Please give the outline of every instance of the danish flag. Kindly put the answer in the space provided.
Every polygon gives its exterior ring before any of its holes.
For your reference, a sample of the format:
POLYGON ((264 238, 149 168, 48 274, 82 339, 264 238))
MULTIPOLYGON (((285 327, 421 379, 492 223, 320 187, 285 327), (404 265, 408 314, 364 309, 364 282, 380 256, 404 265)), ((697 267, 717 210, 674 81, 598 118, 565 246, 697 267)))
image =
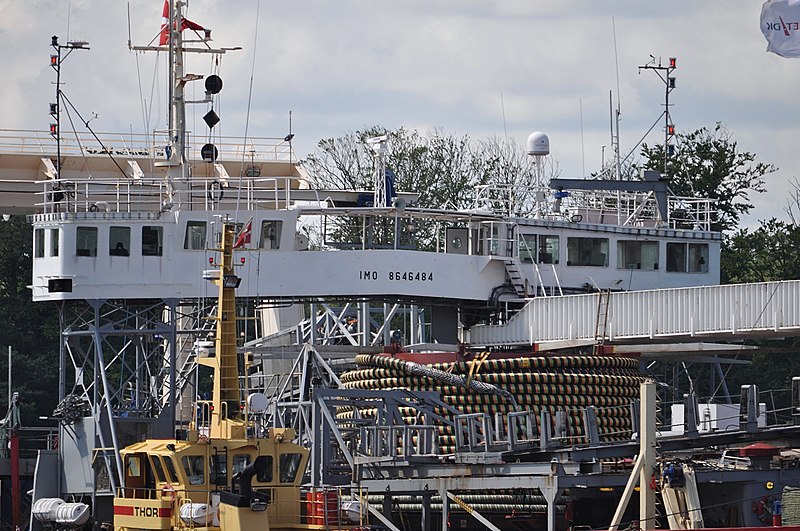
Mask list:
MULTIPOLYGON (((169 0, 165 0, 162 15, 162 23, 160 32, 159 43, 160 46, 166 46, 169 42, 169 33, 168 29, 169 23, 169 13, 170 11, 169 0)), ((179 26, 176 22, 176 27, 179 27, 181 31, 188 29, 199 31, 208 31, 204 27, 182 16, 179 26)))
POLYGON ((243 226, 236 236, 236 240, 233 247, 234 249, 250 243, 251 241, 252 228, 252 224, 253 218, 251 217, 249 221, 243 226))

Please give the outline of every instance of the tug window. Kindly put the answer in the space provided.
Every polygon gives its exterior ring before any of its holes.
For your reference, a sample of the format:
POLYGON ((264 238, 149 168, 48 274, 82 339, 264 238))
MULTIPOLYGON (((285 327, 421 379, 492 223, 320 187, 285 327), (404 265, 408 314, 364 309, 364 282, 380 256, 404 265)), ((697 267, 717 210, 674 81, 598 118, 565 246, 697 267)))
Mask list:
POLYGON ((164 457, 164 463, 169 476, 170 481, 173 483, 177 483, 179 482, 175 465, 170 457, 164 457))
POLYGON ((658 242, 652 241, 632 241, 620 240, 617 244, 617 268, 622 269, 658 270, 658 242))
POLYGON ((189 485, 201 485, 205 483, 204 470, 204 460, 203 456, 184 456, 182 460, 183 465, 187 478, 189 485))
POLYGON ((50 255, 54 257, 59 256, 59 229, 50 229, 50 255))
POLYGON ((93 257, 97 256, 97 247, 98 229, 95 227, 82 227, 78 226, 76 232, 76 256, 88 256, 93 257))
POLYGON ((226 462, 227 455, 223 453, 211 455, 209 459, 210 479, 212 484, 217 485, 227 485, 227 460, 226 462))
POLYGON ((151 456, 152 468, 154 471, 156 478, 157 482, 166 482, 166 478, 162 464, 158 456, 151 456))
POLYGON ((608 266, 608 258, 609 240, 606 238, 583 238, 573 237, 567 239, 567 266, 608 266))
POLYGON ((187 224, 184 243, 184 249, 193 250, 205 250, 206 246, 206 222, 202 221, 188 221, 187 224))
POLYGON ((280 483, 293 483, 297 475, 302 456, 301 454, 295 453, 287 454, 289 453, 280 455, 280 483))
POLYGON ((130 244, 130 227, 111 226, 109 232, 109 254, 113 256, 129 256, 130 244))
POLYGON ((264 220, 261 225, 261 236, 259 244, 259 248, 269 250, 278 249, 280 245, 282 225, 282 221, 276 221, 264 220))
POLYGON ((35 247, 35 252, 34 254, 35 258, 40 258, 44 257, 45 243, 44 239, 45 233, 45 229, 35 229, 35 247))
POLYGON ((159 226, 142 226, 142 256, 162 256, 163 242, 163 228, 159 226))
POLYGON ((264 483, 269 483, 273 481, 273 460, 272 456, 261 456, 267 461, 267 465, 264 469, 262 474, 257 473, 256 477, 257 481, 264 483))
POLYGON ((247 454, 237 454, 233 456, 232 463, 232 470, 233 476, 243 471, 246 466, 250 463, 250 456, 247 454))
POLYGON ((128 456, 127 463, 128 477, 137 477, 141 476, 141 471, 140 458, 137 456, 128 456))

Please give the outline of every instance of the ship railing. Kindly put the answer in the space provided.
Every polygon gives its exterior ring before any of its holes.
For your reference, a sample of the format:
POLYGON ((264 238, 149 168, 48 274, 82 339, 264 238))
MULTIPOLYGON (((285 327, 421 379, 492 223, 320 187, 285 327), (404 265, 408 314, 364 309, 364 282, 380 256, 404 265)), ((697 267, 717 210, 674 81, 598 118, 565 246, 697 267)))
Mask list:
MULTIPOLYGON (((170 210, 175 192, 174 186, 164 179, 87 179, 64 179, 39 181, 44 190, 38 193, 42 199, 35 204, 42 214, 65 213, 82 213, 111 214, 151 212, 157 215, 161 212, 170 210)), ((239 208, 245 210, 289 208, 293 202, 292 187, 297 184, 297 177, 286 176, 265 178, 231 178, 227 184, 223 184, 215 177, 193 178, 189 195, 193 207, 211 211, 239 208)))
MULTIPOLYGON (((368 523, 367 507, 356 499, 347 499, 348 495, 340 487, 318 486, 308 490, 303 490, 302 495, 304 507, 301 512, 300 524, 318 527, 325 529, 352 529, 355 525, 364 526, 368 523)), ((282 514, 282 509, 280 503, 276 508, 276 514, 282 514)), ((363 491, 360 496, 354 496, 355 498, 368 499, 363 491)))
POLYGON ((423 456, 438 455, 439 451, 437 426, 431 425, 402 425, 382 426, 369 425, 361 427, 361 451, 366 457, 406 458, 417 456, 423 456))
POLYGON ((543 187, 528 187, 517 185, 492 185, 476 186, 472 210, 487 212, 508 217, 524 217, 588 223, 650 227, 664 227, 705 231, 709 231, 716 212, 714 199, 669 196, 667 221, 660 219, 654 192, 605 191, 583 190, 557 191, 543 187))
POLYGON ((484 248, 487 254, 492 256, 513 257, 517 255, 517 247, 516 224, 503 221, 485 221, 481 223, 486 240, 484 248))
POLYGON ((198 430, 198 431, 208 435, 211 425, 211 420, 213 408, 213 401, 209 400, 198 400, 194 409, 194 423, 198 430))
POLYGON ((69 180, 49 180, 40 182, 44 189, 40 194, 43 199, 35 204, 43 214, 66 213, 107 213, 160 212, 163 198, 167 196, 167 183, 162 180, 140 183, 130 180, 104 180, 86 179, 81 181, 69 180))
MULTIPOLYGON (((61 153, 63 157, 74 156, 110 155, 123 157, 150 158, 154 160, 161 160, 165 158, 165 149, 169 135, 167 131, 155 131, 151 134, 90 132, 73 132, 61 134, 61 153)), ((265 161, 291 161, 294 157, 290 143, 282 138, 276 137, 250 137, 246 138, 224 136, 215 138, 214 142, 219 154, 218 158, 225 160, 242 160, 243 164, 265 161)), ((55 155, 58 150, 57 142, 54 136, 45 131, 0 129, 0 153, 17 154, 40 154, 55 155)), ((186 140, 187 155, 190 160, 202 160, 201 149, 207 142, 206 134, 194 135, 188 132, 186 140)))

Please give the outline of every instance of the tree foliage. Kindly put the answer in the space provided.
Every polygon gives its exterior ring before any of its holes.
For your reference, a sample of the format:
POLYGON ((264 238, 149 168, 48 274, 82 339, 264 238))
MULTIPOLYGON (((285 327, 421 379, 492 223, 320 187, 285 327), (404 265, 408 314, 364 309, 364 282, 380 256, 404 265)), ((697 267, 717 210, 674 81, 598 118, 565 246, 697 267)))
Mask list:
POLYGON ((762 223, 756 230, 743 229, 724 239, 721 261, 721 276, 724 283, 761 282, 794 279, 800 279, 800 225, 779 221, 774 218, 762 223))
MULTIPOLYGON (((388 131, 380 127, 373 127, 365 130, 350 132, 339 138, 330 138, 319 141, 316 152, 308 156, 303 162, 315 185, 321 188, 333 188, 372 191, 375 157, 366 140, 379 135, 388 135, 387 165, 395 174, 397 189, 418 194, 418 206, 426 208, 446 208, 463 209, 475 206, 476 191, 486 185, 517 189, 513 214, 524 215, 531 208, 529 195, 535 180, 536 170, 534 162, 517 143, 508 140, 493 138, 483 141, 473 141, 468 137, 435 130, 425 135, 403 129, 388 131)), ((549 178, 558 172, 557 166, 552 164, 543 170, 549 178)))
MULTIPOLYGON (((32 229, 23 216, 13 216, 9 221, 0 223, 0 333, 0 374, 6 376, 8 368, 6 351, 10 345, 12 349, 12 390, 20 393, 23 426, 37 424, 39 416, 49 416, 57 403, 59 321, 57 309, 50 303, 33 303, 31 291, 28 287, 32 278, 32 229)), ((5 403, 8 389, 6 378, 2 378, 0 386, 0 400, 5 403)))
MULTIPOLYGON (((730 231, 737 227, 742 215, 747 214, 753 208, 750 193, 764 193, 766 176, 776 171, 774 165, 757 161, 755 154, 739 150, 738 145, 729 131, 718 122, 713 130, 705 127, 689 133, 678 133, 675 137, 675 153, 667 159, 666 174, 671 178, 670 187, 674 194, 685 197, 716 199, 717 220, 712 226, 713 230, 730 231)), ((645 160, 644 167, 664 172, 664 146, 643 144, 642 155, 645 160)))

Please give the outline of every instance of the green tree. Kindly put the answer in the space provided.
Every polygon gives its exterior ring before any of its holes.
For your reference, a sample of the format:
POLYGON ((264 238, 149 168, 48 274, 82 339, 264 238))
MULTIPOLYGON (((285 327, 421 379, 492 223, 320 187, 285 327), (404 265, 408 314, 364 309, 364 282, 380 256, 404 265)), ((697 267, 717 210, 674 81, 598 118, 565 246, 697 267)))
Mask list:
MULTIPOLYGON (((537 168, 534 159, 528 156, 523 148, 513 141, 495 138, 480 141, 436 130, 423 134, 403 129, 388 131, 377 126, 361 131, 350 132, 341 137, 324 139, 318 143, 317 150, 302 162, 317 188, 335 188, 371 192, 374 187, 375 157, 366 140, 372 137, 386 134, 388 151, 385 164, 395 173, 395 189, 417 194, 416 207, 436 209, 466 209, 476 207, 518 216, 530 215, 535 207, 537 198, 537 174, 543 182, 558 173, 557 166, 549 159, 544 160, 541 168, 537 168)), ((426 225, 415 219, 415 243, 418 248, 429 249, 434 247, 442 227, 441 223, 426 225)), ((333 234, 340 238, 356 238, 363 228, 355 223, 340 220, 333 223, 335 227, 333 234)), ((393 229, 387 226, 383 232, 390 235, 393 229)))
MULTIPOLYGON (((670 178, 670 188, 675 195, 694 198, 710 198, 716 200, 717 217, 711 228, 721 231, 735 230, 742 216, 754 208, 749 194, 765 192, 765 176, 777 171, 774 165, 756 161, 756 154, 739 150, 738 145, 728 130, 718 122, 713 130, 704 127, 689 133, 678 133, 675 137, 675 153, 669 159, 666 166, 667 173, 670 178)), ((644 144, 641 152, 646 168, 660 171, 664 169, 664 146, 644 144)))
POLYGON ((724 239, 721 260, 721 275, 723 283, 761 282, 794 279, 800 279, 800 226, 793 223, 787 223, 773 218, 752 231, 743 229, 724 239))
MULTIPOLYGON (((12 216, 8 222, 0 222, 0 314, 0 374, 6 376, 8 367, 6 353, 9 345, 12 349, 12 391, 19 391, 22 404, 21 414, 23 425, 37 424, 39 416, 49 416, 58 402, 58 345, 59 331, 58 312, 52 303, 33 303, 29 287, 32 277, 32 228, 23 216, 12 216)), ((5 377, 0 385, 0 403, 5 403, 8 389, 5 377)))

